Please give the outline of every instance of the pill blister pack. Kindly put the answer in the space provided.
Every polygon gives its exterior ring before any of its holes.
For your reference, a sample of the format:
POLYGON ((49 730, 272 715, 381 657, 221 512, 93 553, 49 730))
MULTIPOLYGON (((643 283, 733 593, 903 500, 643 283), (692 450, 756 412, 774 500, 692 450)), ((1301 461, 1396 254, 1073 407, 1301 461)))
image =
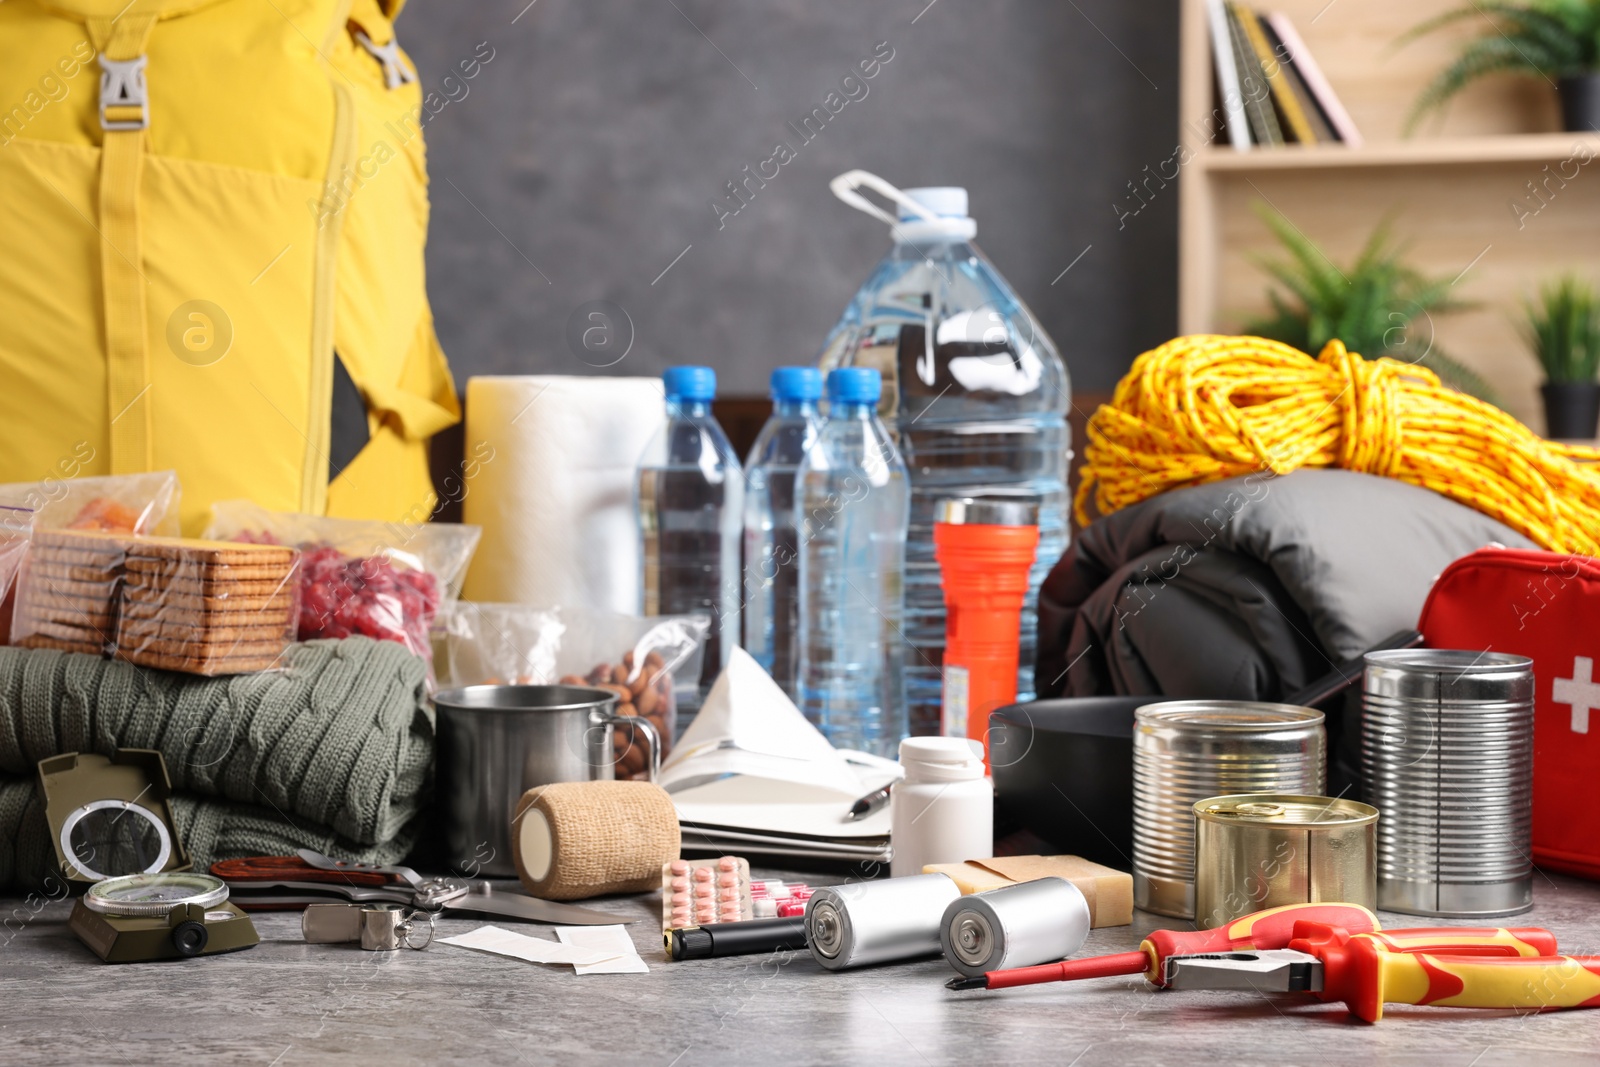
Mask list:
POLYGON ((785 883, 780 880, 753 881, 751 888, 753 916, 758 919, 802 916, 813 891, 811 887, 803 883, 785 883))
POLYGON ((713 859, 673 860, 662 866, 663 931, 684 927, 744 921, 754 917, 751 874, 748 861, 740 857, 724 856, 713 859))
POLYGON ((753 880, 747 859, 723 855, 715 859, 674 860, 662 866, 663 931, 688 927, 803 915, 813 889, 804 883, 786 883, 779 879, 753 880))

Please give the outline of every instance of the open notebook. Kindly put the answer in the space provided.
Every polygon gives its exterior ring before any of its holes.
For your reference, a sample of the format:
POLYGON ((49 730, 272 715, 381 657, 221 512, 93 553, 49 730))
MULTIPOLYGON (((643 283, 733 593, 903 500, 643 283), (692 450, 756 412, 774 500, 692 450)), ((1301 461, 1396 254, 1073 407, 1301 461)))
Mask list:
POLYGON ((890 805, 856 822, 846 814, 857 799, 900 777, 899 764, 868 754, 835 750, 747 652, 736 648, 699 712, 661 770, 660 784, 673 795, 682 829, 684 850, 885 862, 889 858, 890 805))

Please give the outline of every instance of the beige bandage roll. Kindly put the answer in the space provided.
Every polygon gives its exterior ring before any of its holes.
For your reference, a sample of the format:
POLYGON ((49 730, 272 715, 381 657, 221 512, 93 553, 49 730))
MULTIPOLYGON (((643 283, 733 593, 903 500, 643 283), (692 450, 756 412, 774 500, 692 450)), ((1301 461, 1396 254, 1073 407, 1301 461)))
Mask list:
POLYGON ((678 857, 681 839, 675 808, 668 794, 654 783, 629 781, 595 781, 554 784, 529 790, 518 801, 512 821, 512 852, 520 880, 530 894, 549 900, 574 900, 614 893, 638 892, 660 888, 662 865, 678 857))

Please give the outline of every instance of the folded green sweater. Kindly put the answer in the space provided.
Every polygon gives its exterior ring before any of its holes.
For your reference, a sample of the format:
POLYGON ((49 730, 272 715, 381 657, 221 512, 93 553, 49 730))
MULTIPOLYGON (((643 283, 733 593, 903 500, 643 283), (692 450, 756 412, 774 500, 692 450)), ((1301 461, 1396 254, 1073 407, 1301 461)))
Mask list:
MULTIPOLYGON (((282 670, 215 678, 153 670, 82 654, 0 647, 0 775, 31 782, 40 759, 69 752, 111 753, 118 748, 155 749, 163 754, 175 794, 194 801, 187 833, 215 833, 219 841, 239 827, 269 822, 283 829, 283 841, 317 847, 293 836, 298 824, 318 840, 342 839, 348 849, 391 844, 425 804, 434 747, 433 722, 425 691, 426 664, 397 643, 355 637, 292 645, 282 670), (206 799, 233 802, 219 807, 206 799)), ((0 823, 0 849, 9 837, 0 823)))

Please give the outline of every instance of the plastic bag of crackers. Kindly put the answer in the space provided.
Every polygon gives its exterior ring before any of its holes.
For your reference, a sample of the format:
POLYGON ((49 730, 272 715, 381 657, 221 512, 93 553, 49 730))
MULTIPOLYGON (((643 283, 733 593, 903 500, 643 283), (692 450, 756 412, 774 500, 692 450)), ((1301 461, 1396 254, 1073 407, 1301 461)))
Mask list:
POLYGON ((35 529, 85 529, 149 535, 178 535, 179 486, 175 472, 167 471, 123 475, 85 476, 79 473, 95 454, 86 446, 63 460, 39 482, 0 484, 0 644, 9 643, 15 599, 14 581, 29 543, 27 533, 35 529), (17 530, 25 524, 29 528, 19 536, 17 530))
POLYGON ((13 644, 106 656, 147 667, 205 675, 224 675, 274 668, 294 638, 298 606, 298 551, 282 546, 248 545, 171 537, 147 537, 101 529, 35 529, 18 582, 11 635, 13 644))
MULTIPOLYGON (((676 730, 675 678, 698 680, 707 619, 697 616, 638 617, 573 607, 542 608, 525 605, 463 602, 454 605, 446 624, 445 654, 451 686, 493 683, 590 685, 611 690, 618 696, 617 714, 639 716, 649 720, 662 740, 662 760, 670 753, 676 730)), ((650 754, 646 742, 629 727, 618 726, 613 733, 616 778, 647 779, 650 754)))

